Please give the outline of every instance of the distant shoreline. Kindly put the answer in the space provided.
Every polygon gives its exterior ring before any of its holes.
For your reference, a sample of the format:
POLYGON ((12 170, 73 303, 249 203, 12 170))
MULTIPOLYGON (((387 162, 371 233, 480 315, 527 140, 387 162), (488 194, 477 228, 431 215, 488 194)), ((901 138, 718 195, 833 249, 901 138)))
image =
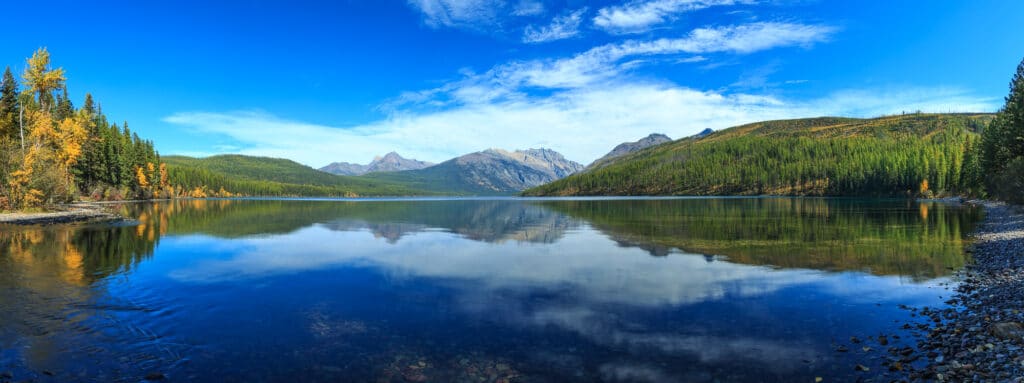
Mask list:
MULTIPOLYGON (((115 204, 126 203, 155 202, 177 200, 284 200, 293 199, 297 200, 348 201, 391 201, 414 200, 518 199, 523 200, 599 200, 661 199, 740 198, 849 198, 906 199, 895 197, 850 197, 758 195, 754 196, 650 196, 553 196, 541 197, 514 195, 504 196, 398 196, 358 197, 354 198, 340 197, 251 196, 247 197, 222 197, 161 199, 106 201, 82 201, 69 204, 56 205, 56 211, 38 212, 20 212, 0 213, 0 225, 43 225, 91 222, 119 221, 128 219, 109 210, 107 206, 115 204)), ((922 199, 909 199, 921 202, 934 202, 958 204, 963 203, 992 204, 986 201, 967 201, 960 197, 950 197, 948 198, 922 199)))

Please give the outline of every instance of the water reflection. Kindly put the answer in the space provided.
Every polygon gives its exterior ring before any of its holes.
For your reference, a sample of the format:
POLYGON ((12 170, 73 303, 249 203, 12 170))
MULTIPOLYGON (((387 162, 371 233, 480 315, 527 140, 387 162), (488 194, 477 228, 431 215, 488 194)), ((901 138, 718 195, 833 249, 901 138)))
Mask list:
POLYGON ((468 239, 490 242, 499 242, 507 240, 549 243, 556 242, 564 230, 575 224, 570 217, 538 205, 505 200, 343 201, 263 200, 185 200, 154 204, 129 204, 122 206, 122 215, 137 217, 144 225, 153 221, 163 222, 169 234, 202 234, 224 238, 237 238, 256 235, 285 234, 316 224, 327 226, 339 231, 349 231, 355 229, 369 229, 380 237, 396 242, 405 235, 433 229, 438 229, 458 234, 468 239))
POLYGON ((570 291, 578 298, 622 304, 657 306, 667 304, 672 305, 719 298, 728 295, 759 295, 785 285, 813 279, 815 272, 808 270, 778 270, 721 262, 709 264, 701 257, 683 255, 653 261, 643 252, 637 249, 609 253, 596 250, 615 244, 595 232, 583 232, 552 245, 542 246, 519 245, 500 248, 500 253, 490 244, 477 242, 455 242, 450 236, 434 233, 424 233, 393 244, 365 240, 365 234, 358 232, 337 233, 317 227, 299 230, 286 237, 250 238, 234 242, 228 250, 230 258, 207 258, 196 260, 170 272, 171 277, 182 281, 211 283, 281 274, 290 274, 346 265, 374 267, 395 278, 426 277, 463 281, 484 291, 507 289, 513 290, 554 287, 570 291), (293 256, 299 248, 302 256, 293 256))
MULTIPOLYGON (((142 325, 122 322, 122 314, 159 312, 143 300, 128 300, 109 293, 110 277, 131 272, 143 261, 153 256, 159 237, 160 227, 152 223, 133 226, 74 226, 60 225, 43 228, 0 227, 0 348, 0 370, 14 370, 31 376, 56 370, 70 351, 82 358, 94 357, 134 359, 138 366, 150 366, 154 360, 149 347, 142 347, 139 342, 152 342, 152 333, 142 325), (116 351, 104 346, 111 341, 124 342, 116 351)), ((78 372, 87 376, 102 377, 111 373, 83 363, 78 372)))
POLYGON ((697 199, 665 200, 636 203, 632 201, 560 201, 543 203, 546 207, 583 219, 624 246, 634 246, 646 249, 653 255, 665 255, 673 248, 688 253, 726 256, 730 262, 794 268, 809 268, 823 270, 858 270, 880 275, 903 275, 924 279, 947 275, 966 261, 963 252, 964 236, 971 231, 981 212, 973 208, 955 208, 935 202, 889 201, 870 201, 849 199, 793 198, 739 198, 735 199, 697 199))
POLYGON ((486 200, 482 201, 426 201, 412 204, 392 203, 372 204, 353 202, 338 206, 337 216, 346 218, 332 220, 324 226, 338 231, 369 230, 379 237, 388 239, 391 243, 395 243, 404 236, 433 229, 438 229, 457 234, 471 240, 495 243, 511 241, 542 243, 554 243, 561 238, 566 230, 578 226, 578 221, 568 216, 538 205, 505 201, 486 200))
POLYGON ((18 227, 3 227, 0 233, 0 249, 7 256, 1 259, 5 271, 0 278, 9 277, 14 274, 25 276, 55 276, 63 283, 85 287, 110 275, 129 271, 140 262, 151 256, 158 242, 159 227, 147 224, 130 227, 82 227, 57 225, 41 229, 18 227))
MULTIPOLYGON (((751 331, 750 324, 761 322, 771 323, 779 318, 743 304, 767 297, 777 300, 793 291, 807 290, 827 296, 839 295, 867 306, 885 300, 908 301, 926 299, 927 290, 906 289, 900 278, 881 278, 856 288, 851 298, 847 287, 865 282, 854 274, 825 279, 818 270, 784 269, 719 262, 708 263, 703 256, 680 254, 665 258, 652 258, 641 249, 627 249, 610 253, 597 250, 615 246, 614 242, 595 232, 585 231, 562 239, 554 245, 503 247, 499 254, 489 243, 461 243, 454 249, 451 237, 437 233, 424 233, 393 243, 360 240, 366 233, 352 232, 343 235, 314 226, 279 238, 254 238, 243 241, 229 259, 207 259, 172 270, 171 277, 187 283, 212 284, 351 266, 376 269, 395 285, 406 286, 420 280, 436 281, 449 289, 446 297, 430 304, 455 309, 474 318, 492 318, 507 326, 574 335, 597 347, 627 351, 634 357, 663 360, 682 358, 700 364, 725 366, 741 363, 745 370, 733 372, 738 382, 769 372, 783 376, 805 370, 808 360, 826 364, 834 355, 822 336, 792 328, 751 331), (636 312, 689 306, 697 307, 699 322, 658 323, 636 312), (301 245, 302 257, 289 256, 301 245), (728 307, 706 308, 709 303, 728 307)), ((635 366, 621 362, 599 366, 600 375, 628 381, 657 377, 680 377, 653 365, 635 366)), ((567 355, 540 348, 533 351, 547 359, 534 361, 569 377, 584 366, 582 360, 563 367, 567 355)), ((809 297, 804 306, 792 309, 814 319, 822 298, 809 297)), ((314 324, 312 332, 321 333, 324 326, 314 324)), ((813 322, 816 327, 834 323, 813 322)))
POLYGON ((189 381, 338 380, 375 381, 681 381, 789 381, 824 376, 843 380, 853 373, 831 349, 836 339, 888 329, 901 314, 891 306, 938 300, 930 287, 964 261, 962 238, 977 220, 978 211, 925 202, 782 199, 346 201, 297 201, 197 200, 121 205, 124 213, 138 218, 135 224, 0 229, 0 368, 24 378, 46 378, 45 370, 61 381, 135 381, 155 371, 189 381))
POLYGON ((952 207, 935 202, 889 201, 807 198, 741 198, 733 199, 598 200, 511 201, 507 200, 403 201, 376 202, 191 200, 159 205, 125 205, 125 214, 140 217, 139 231, 152 240, 153 228, 174 234, 203 234, 225 238, 291 233, 317 224, 338 231, 367 230, 393 244, 408 235, 434 230, 457 234, 466 239, 495 243, 507 241, 555 244, 567 232, 585 226, 595 228, 622 246, 641 248, 658 257, 675 251, 704 255, 708 262, 723 258, 735 263, 838 271, 855 270, 881 275, 903 275, 922 280, 943 276, 962 266, 965 260, 962 250, 965 234, 971 231, 981 212, 977 209, 952 207))

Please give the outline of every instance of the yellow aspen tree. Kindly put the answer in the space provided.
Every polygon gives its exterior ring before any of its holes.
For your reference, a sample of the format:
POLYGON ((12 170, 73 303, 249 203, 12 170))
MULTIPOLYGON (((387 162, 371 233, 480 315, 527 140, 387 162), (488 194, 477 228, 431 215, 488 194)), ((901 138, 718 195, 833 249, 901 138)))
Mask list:
POLYGON ((150 186, 149 182, 142 167, 137 166, 135 167, 136 179, 138 183, 141 188, 146 188, 150 186))
POLYGON ((151 198, 159 198, 159 181, 157 178, 156 169, 155 165, 151 162, 147 162, 145 175, 148 179, 150 184, 157 183, 151 192, 151 198))
POLYGON ((10 186, 12 195, 15 199, 11 204, 16 208, 36 207, 45 202, 45 192, 31 187, 36 171, 37 165, 45 167, 44 161, 50 156, 52 138, 54 134, 52 119, 49 114, 38 111, 30 111, 27 116, 28 124, 28 143, 22 162, 21 168, 11 174, 10 186))
MULTIPOLYGON (((41 201, 38 191, 29 187, 34 170, 30 163, 26 162, 22 168, 16 171, 12 172, 9 184, 11 191, 10 195, 12 199, 10 203, 13 208, 18 209, 38 205, 41 201)), ((25 159, 29 159, 28 154, 25 159)))
POLYGON ((27 61, 28 66, 23 74, 23 79, 28 91, 37 95, 40 105, 44 111, 49 111, 52 93, 57 90, 63 88, 66 79, 62 68, 50 69, 50 55, 47 49, 44 47, 38 49, 27 61))
POLYGON ((204 187, 202 187, 196 186, 189 194, 189 196, 193 198, 205 198, 207 197, 207 193, 205 192, 204 187))
POLYGON ((56 132, 54 128, 54 122, 51 114, 40 110, 35 110, 31 111, 27 111, 24 118, 27 122, 27 130, 28 134, 27 138, 29 145, 42 146, 47 145, 52 147, 56 132))
POLYGON ((23 77, 27 92, 35 95, 38 99, 41 110, 28 110, 25 116, 27 123, 28 142, 20 169, 12 173, 10 183, 12 194, 17 200, 12 204, 17 208, 38 206, 45 202, 48 195, 53 196, 54 192, 69 191, 73 186, 73 180, 69 170, 76 162, 82 151, 82 145, 87 137, 84 122, 89 119, 78 116, 56 123, 49 112, 53 92, 63 88, 65 80, 63 69, 50 69, 49 52, 44 48, 39 48, 28 61, 23 77), (37 178, 48 176, 47 168, 57 168, 61 179, 44 191, 32 186, 37 178))
POLYGON ((69 184, 73 184, 73 176, 70 171, 71 167, 75 165, 83 154, 83 149, 85 144, 88 139, 88 133, 89 129, 94 123, 87 112, 83 110, 78 112, 74 117, 66 118, 58 124, 53 138, 57 147, 57 156, 63 171, 69 184))
POLYGON ((165 163, 161 163, 159 166, 159 184, 161 189, 167 189, 169 186, 169 178, 167 168, 165 163))

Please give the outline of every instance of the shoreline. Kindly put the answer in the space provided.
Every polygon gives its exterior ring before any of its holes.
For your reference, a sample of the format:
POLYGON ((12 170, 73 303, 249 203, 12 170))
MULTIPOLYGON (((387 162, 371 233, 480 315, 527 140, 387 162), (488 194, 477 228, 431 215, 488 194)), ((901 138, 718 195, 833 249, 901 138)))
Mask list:
POLYGON ((100 204, 93 202, 77 202, 73 203, 54 206, 58 211, 53 211, 33 213, 16 212, 10 213, 0 213, 0 225, 16 225, 20 226, 64 224, 77 223, 119 221, 127 219, 112 212, 100 204))
POLYGON ((972 255, 972 262, 954 275, 960 280, 945 308, 911 308, 913 315, 925 321, 917 324, 918 344, 914 357, 924 358, 927 362, 924 368, 914 371, 907 371, 910 381, 969 382, 1024 382, 1024 207, 989 201, 966 201, 985 208, 985 218, 971 235, 972 241, 965 250, 972 255))

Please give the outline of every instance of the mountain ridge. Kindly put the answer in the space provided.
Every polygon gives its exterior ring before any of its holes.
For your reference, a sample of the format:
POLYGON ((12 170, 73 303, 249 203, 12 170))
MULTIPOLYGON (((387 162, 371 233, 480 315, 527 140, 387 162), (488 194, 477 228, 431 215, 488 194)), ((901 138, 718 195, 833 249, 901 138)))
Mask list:
POLYGON ((334 162, 318 169, 325 172, 337 175, 350 176, 358 176, 369 173, 378 172, 389 172, 421 169, 435 165, 434 163, 405 158, 393 151, 381 156, 375 156, 370 163, 366 165, 344 162, 334 162))
POLYGON ((403 183, 419 189, 438 191, 449 190, 459 194, 482 195, 509 195, 565 177, 582 170, 583 166, 578 163, 566 159, 558 152, 546 148, 509 151, 502 149, 492 148, 460 156, 424 169, 385 173, 374 173, 365 175, 366 178, 403 183))
POLYGON ((673 140, 666 135, 658 133, 651 133, 651 134, 636 141, 622 143, 616 146, 609 152, 586 166, 586 170, 598 168, 610 162, 614 159, 649 147, 659 145, 673 140))

